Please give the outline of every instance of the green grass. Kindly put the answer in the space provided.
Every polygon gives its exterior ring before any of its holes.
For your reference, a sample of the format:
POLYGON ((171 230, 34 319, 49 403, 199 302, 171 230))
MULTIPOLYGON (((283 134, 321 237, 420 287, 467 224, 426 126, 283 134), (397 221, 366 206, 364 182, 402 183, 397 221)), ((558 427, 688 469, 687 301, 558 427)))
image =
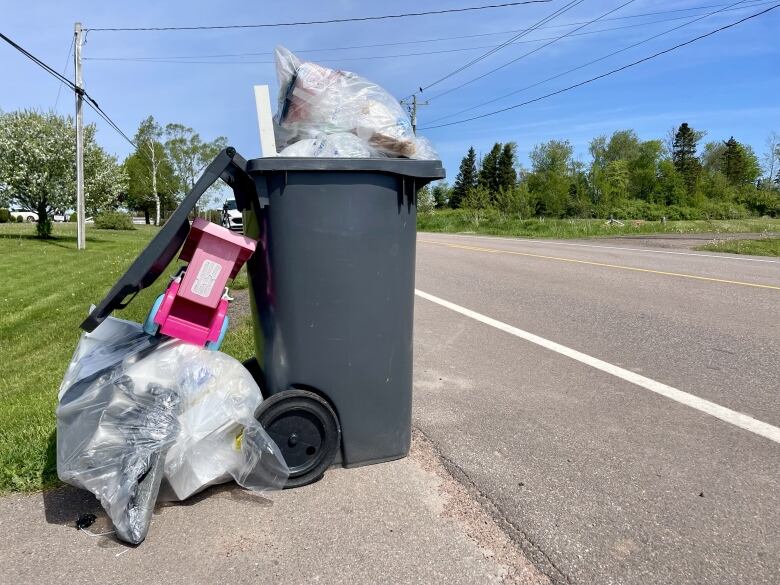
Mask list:
POLYGON ((624 220, 623 226, 608 225, 604 219, 529 219, 525 220, 504 216, 494 211, 486 212, 479 222, 475 222, 473 215, 464 210, 439 210, 429 214, 419 214, 418 219, 418 229, 422 231, 452 233, 475 233, 493 235, 561 239, 637 235, 663 233, 681 234, 710 233, 780 233, 780 219, 697 220, 669 222, 624 220))
MULTIPOLYGON (((0 492, 36 490, 57 485, 54 441, 56 394, 79 337, 79 326, 91 303, 97 303, 155 233, 156 228, 144 225, 133 231, 99 230, 88 226, 86 251, 76 251, 75 224, 55 224, 53 240, 43 241, 33 238, 35 226, 28 224, 0 224, 0 390, 0 492)), ((154 298, 167 284, 167 278, 161 277, 155 285, 139 294, 126 310, 117 312, 117 316, 138 321, 143 320, 154 298)), ((252 353, 251 326, 246 322, 232 328, 223 348, 244 360, 252 353)))
POLYGON ((780 257, 780 238, 762 238, 757 240, 745 239, 721 240, 693 248, 696 250, 762 256, 775 256, 780 257))
MULTIPOLYGON (((57 485, 54 439, 56 396, 59 385, 79 337, 79 325, 91 304, 99 301, 155 233, 156 228, 144 225, 133 231, 98 230, 89 226, 86 251, 76 251, 74 224, 54 224, 54 239, 43 241, 34 238, 34 226, 29 224, 0 224, 0 427, 0 492, 37 490, 57 485)), ((649 222, 636 226, 629 222, 621 228, 606 226, 604 220, 503 220, 495 217, 476 226, 461 212, 447 211, 420 217, 420 229, 429 231, 470 232, 522 236, 564 238, 652 233, 745 232, 780 232, 780 220, 694 221, 661 223, 649 222)), ((222 349, 242 361, 254 354, 251 322, 244 317, 232 326, 222 349)), ((780 256, 780 239, 720 241, 704 247, 709 250, 780 256)), ((154 298, 168 283, 162 276, 155 285, 139 294, 127 309, 117 313, 119 317, 142 321, 154 298)), ((236 291, 247 288, 246 273, 243 269, 231 287, 236 291)))

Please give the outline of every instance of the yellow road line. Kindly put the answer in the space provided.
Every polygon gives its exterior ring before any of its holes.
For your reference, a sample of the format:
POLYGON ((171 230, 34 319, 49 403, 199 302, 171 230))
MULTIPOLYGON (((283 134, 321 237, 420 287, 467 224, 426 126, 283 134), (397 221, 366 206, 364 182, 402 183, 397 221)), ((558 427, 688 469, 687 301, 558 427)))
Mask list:
POLYGON ((631 271, 655 274, 713 282, 776 290, 780 290, 780 286, 745 282, 680 273, 663 271, 619 265, 583 260, 515 251, 462 245, 430 240, 418 240, 422 243, 430 244, 460 249, 490 253, 508 254, 587 265, 619 269, 631 271))

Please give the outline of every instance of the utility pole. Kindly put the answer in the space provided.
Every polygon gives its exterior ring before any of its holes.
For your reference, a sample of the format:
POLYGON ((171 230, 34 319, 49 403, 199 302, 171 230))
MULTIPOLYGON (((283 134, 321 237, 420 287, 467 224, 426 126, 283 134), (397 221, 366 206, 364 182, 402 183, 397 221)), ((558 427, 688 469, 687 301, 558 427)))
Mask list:
POLYGON ((405 100, 400 103, 407 106, 410 116, 413 133, 416 134, 417 122, 417 110, 419 106, 425 106, 429 105, 429 101, 418 102, 416 94, 413 94, 411 102, 405 100))
POLYGON ((74 28, 75 39, 74 44, 75 73, 76 125, 76 190, 77 200, 76 204, 77 226, 77 248, 81 250, 85 249, 85 212, 84 189, 84 153, 83 130, 83 116, 82 112, 83 102, 83 96, 82 61, 81 54, 83 39, 83 30, 80 22, 76 22, 74 28))

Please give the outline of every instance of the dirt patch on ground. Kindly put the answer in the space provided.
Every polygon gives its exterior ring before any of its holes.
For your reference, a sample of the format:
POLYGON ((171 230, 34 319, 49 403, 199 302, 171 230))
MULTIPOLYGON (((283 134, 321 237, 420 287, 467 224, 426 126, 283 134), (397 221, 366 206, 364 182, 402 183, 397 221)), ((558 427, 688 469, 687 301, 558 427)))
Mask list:
POLYGON ((250 298, 248 289, 231 291, 230 294, 234 300, 230 303, 229 314, 231 318, 237 321, 251 315, 250 298))
POLYGON ((442 461, 434 445, 422 432, 414 430, 410 456, 426 471, 434 474, 440 479, 439 494, 446 503, 441 515, 451 518, 460 524, 467 536, 477 543, 485 556, 507 567, 507 572, 502 582, 509 584, 537 585, 550 583, 549 579, 537 569, 510 537, 499 525, 495 518, 478 502, 468 488, 455 479, 442 461))

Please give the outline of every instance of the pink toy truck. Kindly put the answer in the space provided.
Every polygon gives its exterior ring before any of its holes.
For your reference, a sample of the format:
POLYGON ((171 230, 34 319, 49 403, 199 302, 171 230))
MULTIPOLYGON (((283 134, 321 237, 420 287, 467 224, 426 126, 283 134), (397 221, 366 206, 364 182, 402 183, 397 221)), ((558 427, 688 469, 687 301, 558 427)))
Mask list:
POLYGON ((166 292, 157 298, 144 324, 144 330, 150 334, 160 333, 215 350, 221 345, 228 327, 229 320, 226 314, 230 299, 226 285, 228 280, 234 278, 244 264, 255 251, 256 241, 198 217, 193 221, 179 259, 189 263, 186 268, 182 268, 172 280, 166 292))

